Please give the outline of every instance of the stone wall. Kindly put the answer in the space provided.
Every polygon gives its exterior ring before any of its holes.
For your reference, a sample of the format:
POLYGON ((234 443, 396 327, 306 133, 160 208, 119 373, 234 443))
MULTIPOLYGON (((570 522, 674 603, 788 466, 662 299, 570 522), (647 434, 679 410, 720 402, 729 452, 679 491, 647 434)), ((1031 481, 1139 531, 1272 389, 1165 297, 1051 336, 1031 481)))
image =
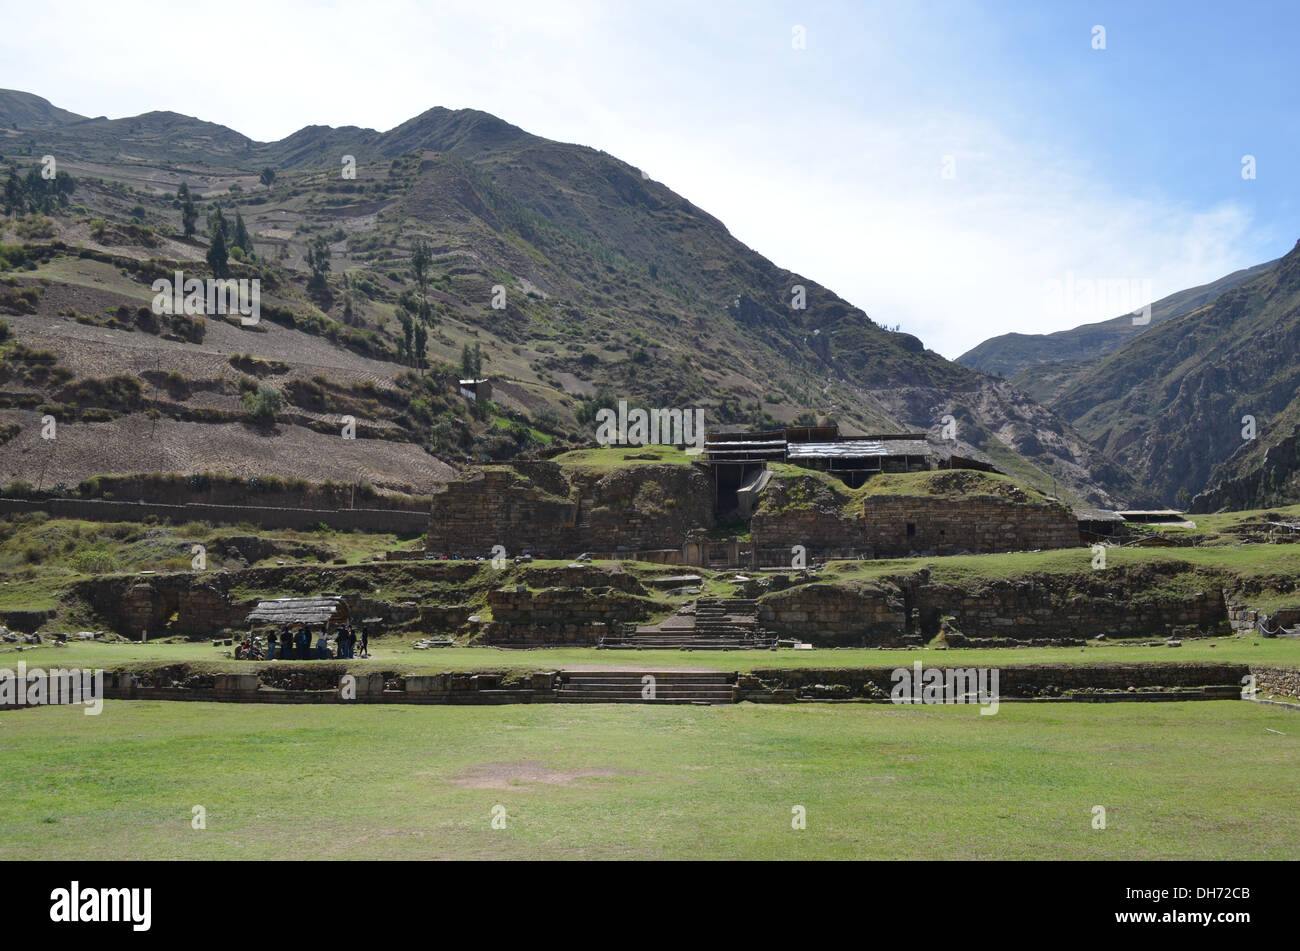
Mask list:
MULTIPOLYGON (((184 664, 138 672, 106 671, 104 677, 105 698, 129 700, 188 700, 268 703, 327 703, 482 704, 552 702, 557 699, 558 675, 553 669, 511 674, 490 671, 419 674, 380 672, 353 674, 351 699, 344 699, 340 687, 347 668, 324 663, 314 664, 272 664, 243 673, 195 674, 184 664)), ((1072 665, 997 666, 999 700, 1082 700, 1239 699, 1241 679, 1253 671, 1261 685, 1268 674, 1300 679, 1300 670, 1228 664, 1126 664, 1072 665)), ((797 699, 889 700, 895 681, 892 667, 761 669, 737 676, 736 700, 792 702, 797 699)), ((916 653, 900 654, 899 666, 914 676, 916 653)), ((947 670, 958 666, 933 663, 922 668, 947 670)))
MULTIPOLYGON (((1247 665, 1223 664, 1157 664, 1033 665, 999 666, 995 663, 960 665, 947 664, 927 658, 922 669, 982 666, 999 670, 998 692, 1002 697, 1017 698, 1052 696, 1075 690, 1104 690, 1125 691, 1129 689, 1226 686, 1238 685, 1248 671, 1247 665)), ((896 682, 892 675, 897 668, 913 669, 913 663, 921 658, 914 652, 900 653, 897 667, 840 668, 756 669, 750 673, 754 680, 741 684, 751 690, 793 690, 797 696, 814 692, 832 694, 830 690, 814 691, 819 685, 823 688, 842 686, 844 699, 887 699, 896 682)), ((1232 695, 1225 690, 1224 699, 1232 695)))
POLYGON ((1252 665, 1249 672, 1255 676, 1257 697, 1266 698, 1271 695, 1289 698, 1300 698, 1300 668, 1284 668, 1256 666, 1252 665))
POLYGON ((1153 577, 1114 569, 1109 574, 1080 581, 1042 576, 976 582, 962 586, 934 583, 924 571, 913 577, 875 583, 852 582, 804 584, 760 598, 760 624, 781 634, 821 646, 900 646, 935 637, 943 618, 951 617, 950 627, 968 639, 1003 638, 1017 641, 1110 638, 1203 636, 1230 634, 1222 590, 1212 587, 1185 595, 1147 593, 1153 577))
POLYGON ((280 488, 262 483, 216 477, 173 475, 163 476, 136 474, 99 477, 85 487, 91 494, 83 496, 88 499, 133 502, 143 499, 150 503, 169 505, 205 504, 221 506, 247 506, 258 508, 316 509, 330 511, 354 507, 357 503, 370 510, 397 509, 423 513, 427 511, 429 496, 374 492, 358 493, 352 483, 313 483, 294 488, 280 488))
POLYGON ((551 461, 476 468, 434 494, 427 543, 429 552, 487 556, 497 544, 511 556, 526 552, 543 557, 571 557, 583 552, 680 548, 690 529, 713 527, 712 484, 701 467, 678 465, 644 465, 616 469, 607 473, 567 470, 551 461))
POLYGON ((612 568, 588 564, 576 564, 551 568, 531 567, 524 570, 524 580, 530 587, 599 588, 609 588, 625 593, 643 596, 647 593, 640 580, 633 574, 612 568))
POLYGON ((918 585, 912 600, 922 622, 920 634, 938 633, 934 623, 944 616, 952 616, 952 626, 964 636, 976 638, 1093 638, 1103 635, 1109 638, 1200 636, 1229 633, 1226 605, 1220 589, 1210 588, 1183 597, 1145 595, 1140 587, 1124 583, 1098 583, 1082 590, 1053 584, 1048 579, 1020 579, 986 582, 973 588, 934 584, 918 585))
POLYGON ((958 500, 920 495, 873 495, 864 497, 860 513, 846 514, 838 505, 788 505, 779 488, 770 500, 766 497, 751 522, 751 536, 756 547, 789 549, 792 545, 803 545, 811 555, 823 556, 851 551, 879 558, 963 553, 986 553, 1073 547, 1081 544, 1077 519, 1065 506, 1043 500, 1020 500, 978 495, 958 500))
POLYGON ((401 534, 420 534, 428 528, 428 516, 423 511, 397 508, 373 509, 363 508, 331 509, 205 504, 200 503, 168 504, 57 498, 42 500, 0 499, 0 514, 25 514, 43 510, 55 518, 71 518, 99 521, 139 522, 149 517, 171 520, 176 525, 198 520, 219 524, 250 523, 261 527, 309 530, 321 522, 334 529, 401 534))
POLYGON ((141 575, 106 575, 75 583, 68 590, 73 599, 80 600, 108 629, 137 640, 143 631, 151 635, 210 635, 245 627, 245 618, 258 599, 238 599, 231 592, 241 589, 272 591, 283 597, 314 595, 326 592, 344 594, 355 620, 379 616, 388 630, 427 625, 426 629, 440 633, 464 630, 472 609, 460 601, 465 592, 459 588, 484 569, 482 563, 445 561, 409 563, 379 563, 363 566, 289 566, 141 575), (404 583, 423 582, 433 595, 427 601, 395 603, 372 597, 373 590, 394 582, 399 573, 404 583))
POLYGON ((426 675, 405 675, 381 672, 352 675, 350 698, 344 699, 341 686, 346 670, 321 664, 309 671, 277 666, 247 673, 193 676, 183 667, 163 675, 154 670, 144 675, 123 671, 105 672, 104 689, 105 699, 279 703, 321 703, 486 704, 548 702, 555 700, 555 673, 541 672, 510 675, 497 672, 455 672, 426 675))
POLYGON ((900 590, 892 586, 860 584, 833 585, 813 583, 768 596, 760 601, 759 620, 762 627, 787 637, 811 641, 820 646, 899 646, 907 630, 907 610, 900 590))
POLYGON ((489 467, 472 470, 434 494, 427 543, 429 552, 468 556, 490 556, 494 546, 501 545, 510 556, 528 552, 538 555, 560 552, 576 554, 578 503, 576 497, 553 495, 510 468, 489 467))
POLYGON ((623 624, 648 617, 648 601, 612 588, 556 587, 534 592, 523 585, 491 591, 488 598, 493 620, 483 626, 483 642, 498 646, 523 647, 588 646, 597 645, 602 637, 622 630, 623 624))

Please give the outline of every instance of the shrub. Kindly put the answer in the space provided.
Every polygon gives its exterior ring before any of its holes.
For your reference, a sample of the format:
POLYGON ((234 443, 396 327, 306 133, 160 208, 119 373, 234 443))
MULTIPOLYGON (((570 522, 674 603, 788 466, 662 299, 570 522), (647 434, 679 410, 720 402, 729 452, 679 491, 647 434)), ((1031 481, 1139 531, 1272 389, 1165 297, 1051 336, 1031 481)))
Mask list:
POLYGON ((53 220, 43 215, 33 214, 15 220, 13 227, 14 231, 22 238, 26 240, 36 240, 49 238, 54 235, 55 229, 53 220))
POLYGON ((283 401, 279 390, 269 386, 261 386, 255 391, 246 391, 241 399, 244 410, 255 418, 262 420, 273 420, 283 407, 283 401))
POLYGON ((24 480, 14 480, 3 490, 3 494, 8 497, 23 499, 32 497, 36 491, 36 487, 31 483, 24 480))
POLYGON ((119 566, 118 562, 106 549, 92 548, 82 552, 72 559, 72 565, 77 571, 87 574, 97 574, 108 573, 118 570, 119 566))

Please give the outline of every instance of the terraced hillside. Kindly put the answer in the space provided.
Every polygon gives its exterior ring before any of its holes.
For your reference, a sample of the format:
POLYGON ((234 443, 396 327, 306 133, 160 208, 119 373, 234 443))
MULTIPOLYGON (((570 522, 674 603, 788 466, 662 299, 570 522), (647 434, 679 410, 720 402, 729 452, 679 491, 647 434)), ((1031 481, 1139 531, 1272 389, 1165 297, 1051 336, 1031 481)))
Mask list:
MULTIPOLYGON (((816 282, 778 267, 731 237, 721 222, 633 167, 597 150, 545 140, 478 111, 433 109, 387 132, 309 127, 277 143, 256 143, 226 128, 167 112, 122 119, 72 120, 12 91, 0 100, 0 154, 21 179, 48 153, 75 182, 75 192, 44 214, 16 208, 4 221, 0 309, 10 315, 3 425, 19 433, 0 447, 0 477, 32 479, 34 419, 53 414, 65 428, 98 424, 99 464, 120 472, 183 462, 166 448, 142 442, 143 419, 194 422, 206 430, 189 454, 197 466, 219 458, 233 471, 313 469, 337 479, 345 469, 379 485, 425 487, 448 476, 445 463, 506 458, 530 450, 591 442, 593 407, 622 397, 648 405, 705 407, 709 426, 834 418, 845 431, 925 429, 938 438, 947 415, 956 420, 959 449, 985 458, 1039 487, 1102 505, 1138 496, 1141 489, 1061 419, 1005 383, 947 361, 910 335, 890 332, 816 282), (262 330, 209 319, 198 327, 146 328, 152 281, 176 270, 207 278, 212 216, 218 205, 232 229, 237 215, 251 237, 230 263, 232 275, 263 281, 262 330), (470 407, 455 392, 468 347, 495 385, 492 403, 470 407), (254 426, 244 396, 263 387, 278 389, 284 405, 274 427, 254 426), (113 400, 101 397, 96 383, 119 375, 135 382, 113 400), (357 446, 342 447, 337 433, 344 414, 357 418, 357 446), (187 237, 182 184, 194 195, 198 221, 187 237)), ((46 468, 67 482, 87 469, 51 459, 46 468)))

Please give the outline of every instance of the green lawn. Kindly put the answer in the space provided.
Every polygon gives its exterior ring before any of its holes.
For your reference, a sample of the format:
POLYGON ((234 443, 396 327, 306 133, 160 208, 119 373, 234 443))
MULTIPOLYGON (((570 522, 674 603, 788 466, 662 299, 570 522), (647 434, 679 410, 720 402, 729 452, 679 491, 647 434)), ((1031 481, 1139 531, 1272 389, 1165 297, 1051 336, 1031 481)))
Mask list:
POLYGON ((663 445, 612 445, 594 449, 573 450, 556 456, 552 461, 564 467, 593 471, 611 471, 615 469, 635 465, 687 464, 693 461, 693 457, 686 454, 685 450, 663 445))
MULTIPOLYGON (((391 637, 372 643, 372 659, 346 661, 348 668, 420 671, 476 670, 545 670, 587 665, 619 666, 652 669, 694 667, 738 671, 766 668, 908 666, 917 658, 933 664, 1000 665, 1053 663, 1224 662, 1300 667, 1300 640, 1230 637, 1184 641, 1181 648, 1098 645, 1081 648, 918 649, 914 650, 840 649, 735 651, 605 650, 578 647, 519 650, 479 647, 414 650, 408 641, 391 637)), ((190 663, 214 670, 250 670, 268 663, 237 661, 222 655, 231 648, 213 648, 210 642, 119 644, 73 641, 65 648, 40 646, 0 652, 0 666, 12 667, 21 659, 30 667, 99 667, 122 670, 162 664, 190 663)))
MULTIPOLYGON (((1184 641, 1181 648, 1109 645, 1080 648, 918 649, 914 650, 840 649, 735 651, 605 650, 578 647, 519 650, 479 647, 413 650, 408 641, 390 637, 373 644, 372 659, 346 661, 348 668, 437 671, 460 670, 545 670, 587 665, 619 666, 652 669, 695 667, 732 671, 787 667, 852 667, 907 666, 919 658, 926 662, 977 666, 1052 663, 1225 662, 1300 667, 1300 640, 1230 637, 1184 641)), ((74 641, 66 648, 38 647, 0 653, 0 666, 12 667, 21 659, 30 667, 98 667, 120 669, 180 663, 198 664, 216 670, 251 670, 269 662, 236 661, 222 655, 231 648, 213 648, 210 642, 188 643, 110 644, 74 641)))
POLYGON ((1300 717, 1287 711, 1238 702, 1086 705, 1005 704, 996 716, 980 716, 977 707, 795 706, 651 707, 636 705, 522 705, 498 707, 296 706, 110 701, 98 718, 68 707, 0 714, 0 859, 483 858, 1293 859, 1300 851, 1300 717), (206 809, 206 830, 191 829, 192 806, 206 809), (807 829, 791 829, 793 806, 806 808, 807 829), (1093 806, 1106 807, 1107 829, 1092 829, 1093 806), (504 806, 506 829, 491 829, 491 811, 504 806))

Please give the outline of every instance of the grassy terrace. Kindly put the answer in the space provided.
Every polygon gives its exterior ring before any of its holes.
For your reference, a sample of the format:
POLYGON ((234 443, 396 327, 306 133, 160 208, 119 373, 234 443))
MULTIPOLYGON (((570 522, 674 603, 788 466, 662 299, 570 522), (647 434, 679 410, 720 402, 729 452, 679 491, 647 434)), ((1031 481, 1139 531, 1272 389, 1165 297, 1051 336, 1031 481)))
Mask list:
POLYGON ((210 569, 223 568, 223 559, 217 552, 225 541, 239 547, 238 539, 254 535, 272 547, 274 553, 251 564, 272 565, 281 560, 289 563, 354 565, 378 557, 388 549, 410 546, 414 540, 389 534, 331 531, 266 530, 249 526, 228 525, 216 526, 201 521, 175 525, 165 521, 107 522, 49 518, 43 513, 0 519, 0 609, 49 610, 58 606, 61 587, 100 574, 181 571, 190 570, 193 543, 205 545, 210 569))
POLYGON ((850 518, 859 516, 870 499, 891 496, 905 496, 952 500, 955 504, 965 499, 993 497, 1044 505, 1049 504, 1042 492, 1016 478, 998 473, 988 473, 971 470, 938 470, 874 475, 857 488, 850 488, 831 474, 786 463, 773 463, 768 466, 774 477, 786 492, 779 501, 765 497, 763 505, 768 511, 833 506, 850 518))
POLYGON ((1083 648, 915 649, 829 649, 761 651, 644 651, 561 648, 522 650, 476 647, 413 650, 409 641, 390 637, 372 643, 372 659, 345 661, 240 662, 222 655, 231 648, 213 648, 210 642, 127 644, 109 644, 75 641, 65 648, 39 646, 16 651, 11 648, 0 654, 0 666, 13 666, 21 659, 30 667, 99 667, 118 670, 139 669, 177 663, 191 664, 196 671, 244 671, 284 663, 311 668, 326 663, 354 670, 394 670, 411 673, 489 670, 529 671, 594 666, 633 667, 643 669, 703 668, 727 671, 744 671, 766 668, 832 668, 908 666, 920 659, 923 663, 974 666, 1029 664, 1224 662, 1300 667, 1300 640, 1230 637, 1184 641, 1181 648, 1129 646, 1105 644, 1083 648))
POLYGON ((1106 570, 1119 567, 1162 566, 1220 571, 1244 577, 1286 576, 1292 578, 1300 577, 1300 544, 1239 544, 1231 547, 1111 548, 1106 552, 1106 569, 1092 570, 1092 550, 1082 547, 1033 552, 894 559, 831 563, 826 572, 826 577, 876 579, 905 574, 928 568, 933 579, 952 582, 1005 579, 1032 574, 1099 576, 1106 570))
POLYGON ((1139 532, 1167 536, 1173 540, 1201 545, 1230 545, 1239 542, 1239 533, 1252 523, 1258 526, 1264 522, 1300 522, 1300 505, 1290 505, 1270 509, 1188 515, 1186 519, 1194 524, 1195 528, 1174 525, 1134 524, 1129 527, 1139 532))
MULTIPOLYGON (((455 581, 404 562, 375 562, 388 549, 418 547, 422 539, 350 532, 258 531, 248 526, 174 525, 165 522, 109 523, 50 518, 37 514, 0 520, 0 610, 61 610, 58 619, 45 626, 46 631, 101 627, 75 598, 63 599, 71 584, 100 575, 189 571, 193 543, 207 546, 209 574, 243 565, 226 553, 229 547, 254 552, 242 539, 253 534, 269 554, 249 562, 250 567, 286 566, 303 570, 273 584, 292 584, 290 589, 260 587, 272 583, 260 575, 227 576, 231 596, 237 600, 365 589, 383 600, 469 604, 487 619, 486 594, 490 588, 508 584, 547 585, 529 574, 571 563, 566 559, 514 564, 497 573, 484 562, 466 579, 455 581)), ((923 570, 932 582, 976 589, 983 583, 1013 581, 1054 585, 1060 593, 1095 593, 1108 583, 1135 604, 1153 598, 1183 599, 1222 587, 1246 586, 1248 606, 1269 612, 1300 606, 1300 544, 1243 543, 1241 538, 1264 520, 1300 518, 1300 507, 1199 517, 1197 544, 1165 548, 1109 548, 1104 570, 1092 569, 1092 552, 1086 547, 1036 552, 835 562, 810 577, 815 584, 913 582, 923 570)), ((656 575, 699 573, 704 596, 725 597, 736 593, 735 572, 621 561, 595 564, 631 572, 646 582, 651 621, 658 621, 694 596, 667 594, 647 584, 656 575)), ((482 656, 456 651, 457 663, 498 664, 514 655, 484 649, 482 656)), ((590 457, 641 455, 641 447, 570 452, 580 466, 590 457)), ((1180 657, 1199 650, 1225 650, 1230 642, 1213 649, 1189 640, 1180 657)), ((679 450, 657 448, 649 455, 686 458, 679 450)), ((207 643, 165 649, 212 651, 207 643)), ((1144 649, 1119 647, 1125 660, 1144 649)), ((819 657, 828 652, 801 653, 782 657, 819 657)), ((728 654, 727 669, 745 663, 728 654)), ((415 651, 416 662, 426 664, 428 655, 415 651)), ((690 654, 686 663, 698 663, 701 655, 690 654)), ((1018 650, 1001 653, 1009 663, 1018 650)), ((1246 651, 1273 649, 1266 643, 1246 651)))
POLYGON ((1086 705, 1005 704, 995 716, 981 716, 975 706, 765 706, 518 705, 501 707, 299 706, 109 701, 97 718, 64 706, 3 714, 0 765, 0 859, 233 859, 598 858, 1155 859, 1292 859, 1300 846, 1300 739, 1295 713, 1238 702, 1086 705), (193 806, 206 809, 206 830, 190 828, 193 806), (1091 828, 1095 805, 1106 807, 1106 830, 1091 828), (806 808, 806 829, 790 826, 794 805, 806 808), (492 809, 503 805, 507 827, 491 829, 492 809))
POLYGON ((563 467, 596 472, 603 472, 634 465, 688 464, 698 458, 686 454, 685 450, 667 446, 649 445, 645 446, 613 446, 591 449, 574 450, 556 456, 551 460, 563 467))

